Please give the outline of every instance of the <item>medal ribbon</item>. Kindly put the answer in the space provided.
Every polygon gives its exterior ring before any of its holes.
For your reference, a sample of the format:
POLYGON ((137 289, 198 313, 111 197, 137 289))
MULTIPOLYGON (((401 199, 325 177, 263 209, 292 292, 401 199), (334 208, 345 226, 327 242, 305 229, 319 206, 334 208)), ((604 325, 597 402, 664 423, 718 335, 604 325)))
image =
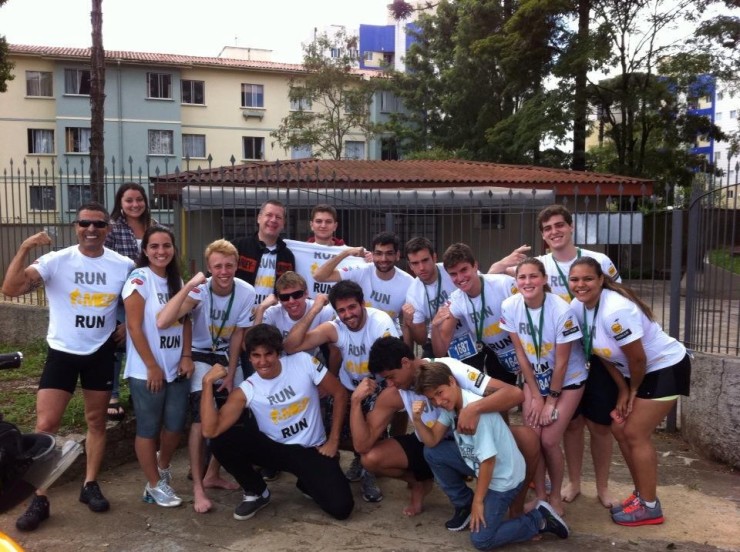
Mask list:
MULTIPOLYGON (((560 267, 557 261, 553 255, 553 261, 560 276, 563 280, 565 284, 566 289, 571 300, 575 297, 572 293, 568 284, 568 279, 560 267)), ((581 258, 581 249, 577 247, 577 255, 576 259, 581 258)))
POLYGON ((536 334, 532 319, 528 308, 525 303, 525 310, 528 322, 530 332, 534 346, 538 365, 539 367, 541 357, 543 338, 542 339, 544 322, 544 306, 545 302, 543 299, 539 320, 539 325, 537 335, 536 334))
MULTIPOLYGON (((483 333, 485 310, 486 305, 485 300, 485 290, 483 277, 479 276, 481 287, 481 298, 482 304, 480 313, 477 322, 473 315, 475 325, 477 343, 480 347, 483 343, 483 333)), ((470 297, 466 295, 475 315, 475 308, 470 297)))
MULTIPOLYGON (((225 315, 222 317, 221 324, 215 336, 214 337, 212 329, 213 325, 209 325, 209 332, 211 333, 212 345, 212 350, 215 351, 217 350, 217 344, 219 340, 227 319, 229 318, 233 303, 235 295, 235 285, 233 285, 227 308, 225 315)), ((210 306, 212 309, 214 304, 213 299, 212 284, 209 284, 210 306)))
POLYGON ((599 306, 599 302, 597 302, 594 310, 592 322, 593 322, 594 326, 589 326, 587 316, 587 310, 584 303, 583 307, 584 325, 582 333, 583 333, 583 338, 584 352, 586 357, 587 365, 592 354, 593 348, 593 330, 598 312, 599 306))

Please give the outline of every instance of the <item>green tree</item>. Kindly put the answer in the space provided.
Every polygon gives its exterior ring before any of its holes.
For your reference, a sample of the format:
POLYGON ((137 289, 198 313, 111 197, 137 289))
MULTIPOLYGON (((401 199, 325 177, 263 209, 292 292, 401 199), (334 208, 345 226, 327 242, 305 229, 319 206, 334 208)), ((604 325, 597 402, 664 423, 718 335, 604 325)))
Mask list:
POLYGON ((331 36, 325 33, 317 36, 312 42, 304 46, 303 66, 306 72, 305 76, 292 78, 289 83, 288 97, 295 109, 281 121, 279 127, 270 134, 284 148, 311 146, 317 156, 341 159, 344 149, 345 138, 359 131, 368 140, 382 130, 382 126, 371 121, 370 110, 374 94, 381 86, 380 79, 366 79, 356 68, 357 39, 341 30, 331 36))
MULTIPOLYGON (((7 91, 7 82, 15 78, 12 72, 14 65, 9 59, 9 50, 7 41, 5 36, 0 35, 0 93, 3 93, 7 91)), ((0 7, 5 4, 8 0, 0 0, 0 7)))

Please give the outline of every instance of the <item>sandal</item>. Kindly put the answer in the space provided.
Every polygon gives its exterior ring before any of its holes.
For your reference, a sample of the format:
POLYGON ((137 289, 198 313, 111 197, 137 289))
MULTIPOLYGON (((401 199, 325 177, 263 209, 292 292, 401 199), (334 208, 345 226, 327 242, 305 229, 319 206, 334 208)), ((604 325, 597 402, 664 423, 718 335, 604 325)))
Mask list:
POLYGON ((125 416, 125 410, 117 399, 110 399, 107 411, 107 416, 108 420, 113 421, 121 421, 125 416))

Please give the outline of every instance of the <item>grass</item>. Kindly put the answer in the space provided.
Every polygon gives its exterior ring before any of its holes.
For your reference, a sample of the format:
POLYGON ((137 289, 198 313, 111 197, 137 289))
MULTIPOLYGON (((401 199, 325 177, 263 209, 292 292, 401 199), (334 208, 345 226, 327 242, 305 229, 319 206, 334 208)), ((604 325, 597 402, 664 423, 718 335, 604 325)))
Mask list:
MULTIPOLYGON (((0 344, 0 353, 20 351, 24 354, 21 367, 16 369, 0 370, 0 393, 3 398, 0 408, 6 420, 15 424, 24 432, 33 431, 36 419, 35 407, 38 382, 46 359, 47 346, 43 339, 24 346, 0 344)), ((59 432, 61 434, 78 433, 86 431, 82 393, 78 385, 77 389, 65 411, 59 432)), ((124 379, 121 383, 121 402, 127 405, 129 393, 127 384, 124 379)))
POLYGON ((733 256, 729 249, 717 249, 715 250, 709 251, 708 256, 709 262, 712 264, 720 267, 736 274, 740 274, 740 256, 733 256))

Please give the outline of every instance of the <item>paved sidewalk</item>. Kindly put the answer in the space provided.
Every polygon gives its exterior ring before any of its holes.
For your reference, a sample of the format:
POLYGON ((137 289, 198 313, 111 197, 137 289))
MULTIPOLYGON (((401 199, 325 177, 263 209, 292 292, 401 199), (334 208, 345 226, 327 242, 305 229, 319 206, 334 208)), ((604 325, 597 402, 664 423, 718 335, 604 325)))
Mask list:
MULTIPOLYGON (((426 511, 414 518, 405 518, 401 512, 407 500, 406 486, 398 480, 380 479, 386 499, 375 505, 362 501, 358 484, 353 484, 357 507, 348 521, 338 522, 325 515, 295 488, 295 478, 287 473, 271 484, 272 502, 249 521, 235 521, 231 515, 241 496, 240 492, 210 490, 216 508, 203 516, 192 511, 190 482, 186 479, 187 467, 186 449, 179 449, 174 465, 174 487, 186 501, 181 508, 165 509, 140 501, 144 482, 137 464, 133 461, 105 471, 99 481, 112 506, 110 513, 94 514, 78 501, 80 481, 69 482, 53 488, 50 493, 52 517, 36 532, 22 535, 13 525, 23 506, 0 516, 0 527, 28 551, 191 551, 211 550, 308 551, 327 550, 434 551, 473 550, 466 532, 452 533, 445 530, 442 524, 452 513, 444 495, 436 487, 426 500, 426 511)), ((586 452, 583 495, 567 508, 566 520, 572 531, 571 538, 562 541, 548 534, 540 541, 521 544, 510 549, 538 551, 617 551, 676 550, 689 551, 740 550, 740 476, 727 467, 702 459, 677 437, 660 434, 656 437, 659 459, 659 494, 667 517, 664 525, 624 529, 612 523, 606 510, 596 500, 588 452, 586 452)), ((615 453, 612 470, 613 489, 621 498, 630 493, 629 476, 620 455, 615 453)), ((351 456, 343 452, 343 464, 348 465, 351 456)))

